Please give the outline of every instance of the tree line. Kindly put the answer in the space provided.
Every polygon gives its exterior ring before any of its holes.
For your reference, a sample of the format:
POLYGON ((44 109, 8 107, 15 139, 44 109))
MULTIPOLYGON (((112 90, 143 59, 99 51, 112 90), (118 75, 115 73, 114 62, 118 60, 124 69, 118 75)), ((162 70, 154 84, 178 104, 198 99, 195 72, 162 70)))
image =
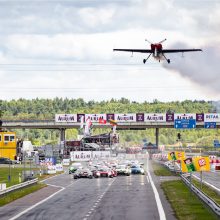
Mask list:
MULTIPOLYGON (((65 114, 78 113, 206 113, 215 111, 215 107, 213 106, 211 101, 198 100, 192 101, 191 100, 167 102, 161 102, 155 99, 151 102, 137 102, 124 98, 118 100, 114 99, 107 101, 86 101, 81 98, 75 99, 62 98, 46 99, 40 99, 38 98, 29 100, 20 98, 22 99, 8 101, 4 100, 0 100, 0 119, 5 120, 36 119, 40 120, 47 119, 53 120, 56 114, 67 113, 65 114)), ((59 131, 55 130, 48 130, 25 129, 21 130, 17 130, 17 135, 24 139, 30 139, 34 144, 39 145, 51 143, 57 143, 59 140, 59 131)), ((197 145, 212 146, 213 139, 218 139, 219 134, 218 130, 214 130, 196 129, 198 130, 182 131, 182 141, 185 143, 196 143, 197 145)), ((123 145, 142 144, 142 140, 146 139, 150 142, 155 143, 155 129, 148 129, 145 131, 119 131, 120 135, 120 141, 123 145)), ((177 135, 178 131, 174 129, 160 129, 160 144, 169 144, 171 145, 176 143, 177 135)), ((78 132, 76 129, 69 129, 67 132, 67 139, 76 139, 78 132)), ((95 134, 109 131, 105 129, 96 129, 92 132, 95 134)))

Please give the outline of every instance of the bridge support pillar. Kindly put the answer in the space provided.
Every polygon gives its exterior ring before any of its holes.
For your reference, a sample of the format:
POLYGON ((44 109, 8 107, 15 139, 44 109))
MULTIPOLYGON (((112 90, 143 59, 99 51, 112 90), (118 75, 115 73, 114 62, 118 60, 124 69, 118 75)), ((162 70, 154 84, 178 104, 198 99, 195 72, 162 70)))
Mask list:
POLYGON ((159 143, 159 128, 156 128, 155 137, 156 135, 156 146, 158 149, 159 143))
POLYGON ((60 131, 60 145, 59 154, 63 154, 65 152, 63 152, 65 148, 65 131, 66 129, 65 128, 61 128, 60 131))

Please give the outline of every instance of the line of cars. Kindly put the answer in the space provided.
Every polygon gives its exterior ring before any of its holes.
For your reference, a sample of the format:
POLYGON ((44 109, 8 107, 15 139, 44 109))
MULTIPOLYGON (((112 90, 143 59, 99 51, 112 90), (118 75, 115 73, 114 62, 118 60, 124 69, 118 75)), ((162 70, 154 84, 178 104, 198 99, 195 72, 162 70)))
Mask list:
POLYGON ((95 161, 95 160, 89 162, 83 166, 82 163, 76 162, 78 163, 73 163, 69 168, 69 174, 73 174, 73 178, 75 179, 84 178, 91 178, 89 179, 95 178, 106 177, 111 178, 119 176, 117 175, 122 175, 129 176, 132 174, 140 174, 144 175, 145 171, 143 167, 143 164, 140 164, 139 161, 105 161, 95 161))

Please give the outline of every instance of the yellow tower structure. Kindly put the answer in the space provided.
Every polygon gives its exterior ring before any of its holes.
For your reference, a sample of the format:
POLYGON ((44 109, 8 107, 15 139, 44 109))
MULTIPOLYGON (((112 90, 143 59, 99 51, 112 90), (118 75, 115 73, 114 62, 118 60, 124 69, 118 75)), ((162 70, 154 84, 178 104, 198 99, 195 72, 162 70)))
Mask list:
POLYGON ((3 157, 8 158, 12 160, 15 160, 16 153, 17 149, 16 142, 16 134, 15 132, 1 131, 0 132, 0 157, 3 157))

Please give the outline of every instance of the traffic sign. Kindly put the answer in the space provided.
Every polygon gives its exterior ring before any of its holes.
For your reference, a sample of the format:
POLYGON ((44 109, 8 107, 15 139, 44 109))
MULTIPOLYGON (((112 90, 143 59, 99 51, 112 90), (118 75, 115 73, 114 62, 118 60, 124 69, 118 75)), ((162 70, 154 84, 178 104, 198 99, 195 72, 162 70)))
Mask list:
POLYGON ((196 120, 194 119, 175 119, 174 128, 179 129, 191 129, 196 128, 196 120))
POLYGON ((217 128, 216 127, 216 122, 205 122, 204 124, 204 128, 211 129, 217 128))
POLYGON ((214 147, 219 148, 220 146, 219 140, 215 140, 213 141, 214 147))

